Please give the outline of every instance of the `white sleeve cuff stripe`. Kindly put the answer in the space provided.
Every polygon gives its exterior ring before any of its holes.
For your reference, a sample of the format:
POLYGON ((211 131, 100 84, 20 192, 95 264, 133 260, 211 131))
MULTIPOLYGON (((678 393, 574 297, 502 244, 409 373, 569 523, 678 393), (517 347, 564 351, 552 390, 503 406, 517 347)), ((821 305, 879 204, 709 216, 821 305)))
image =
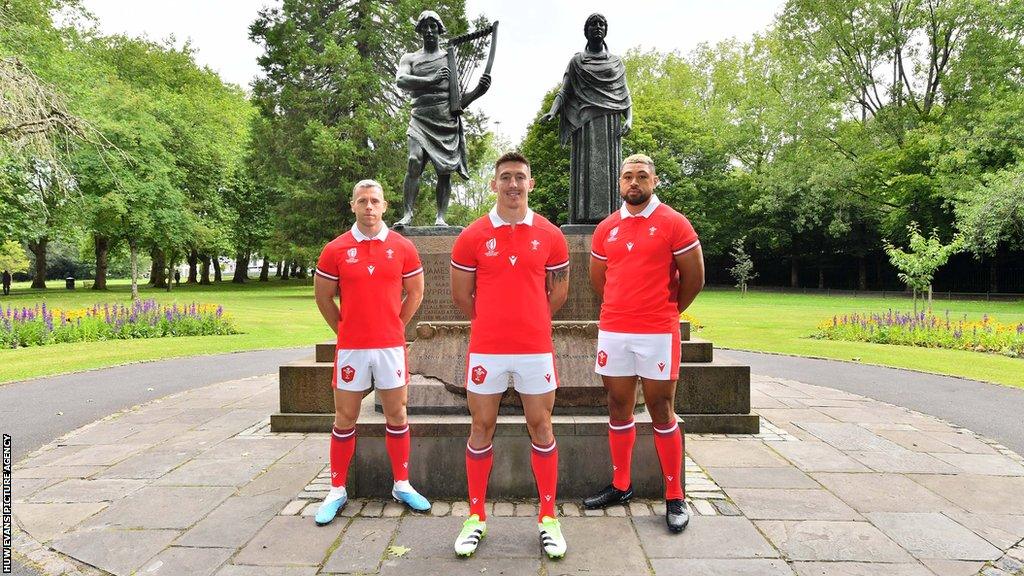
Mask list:
POLYGON ((673 255, 680 255, 693 249, 700 245, 699 239, 698 240, 673 252, 673 255))
POLYGON ((559 264, 549 266, 545 266, 546 271, 553 271, 561 269, 569 266, 569 259, 564 262, 559 264))
POLYGON ((404 278, 408 278, 414 276, 418 274, 423 273, 423 269, 424 268, 420 267, 410 272, 406 273, 401 276, 404 278))
POLYGON ((608 259, 607 256, 604 256, 592 251, 591 256, 599 260, 605 261, 608 259))
POLYGON ((472 267, 466 266, 459 264, 453 260, 451 260, 451 265, 456 268, 465 271, 472 272, 476 272, 476 267, 472 267))
POLYGON ((332 280, 338 280, 337 276, 330 275, 318 268, 316 268, 315 273, 325 278, 332 280))

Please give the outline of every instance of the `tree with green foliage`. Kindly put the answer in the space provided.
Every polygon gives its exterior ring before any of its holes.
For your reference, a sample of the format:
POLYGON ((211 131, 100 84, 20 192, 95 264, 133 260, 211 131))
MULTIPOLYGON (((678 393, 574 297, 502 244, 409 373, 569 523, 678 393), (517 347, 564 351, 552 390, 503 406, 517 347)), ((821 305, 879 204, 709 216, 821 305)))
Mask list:
POLYGON ((751 258, 746 252, 744 248, 745 236, 736 239, 733 243, 730 254, 736 264, 728 270, 737 283, 735 287, 740 288, 742 296, 746 295, 748 283, 757 277, 757 273, 752 270, 754 266, 751 258))
POLYGON ((963 250, 964 246, 962 237, 957 235, 946 245, 938 238, 938 231, 933 229, 929 237, 922 236, 917 225, 912 222, 908 227, 908 235, 909 253, 888 242, 885 243, 885 249, 893 266, 900 270, 899 277, 913 292, 914 310, 916 315, 918 294, 927 293, 928 310, 931 311, 932 303, 932 282, 935 272, 947 262, 950 256, 963 250))
POLYGON ((29 262, 24 249, 21 244, 13 240, 4 240, 0 245, 0 271, 7 271, 12 274, 21 273, 26 273, 29 269, 29 262))

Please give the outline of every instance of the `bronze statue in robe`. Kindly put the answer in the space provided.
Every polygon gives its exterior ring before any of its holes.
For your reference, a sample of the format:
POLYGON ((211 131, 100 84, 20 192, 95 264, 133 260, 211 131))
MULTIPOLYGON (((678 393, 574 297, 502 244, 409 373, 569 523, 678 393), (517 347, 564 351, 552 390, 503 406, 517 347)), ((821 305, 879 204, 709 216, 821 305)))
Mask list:
POLYGON ((540 120, 547 122, 559 115, 559 129, 562 145, 571 143, 571 184, 569 210, 569 224, 596 224, 619 206, 618 175, 621 159, 621 138, 629 133, 632 123, 631 97, 626 82, 625 67, 620 57, 610 53, 604 40, 608 29, 606 18, 600 14, 593 14, 586 20, 584 31, 587 41, 584 51, 577 53, 568 64, 561 89, 555 98, 551 108, 540 120))

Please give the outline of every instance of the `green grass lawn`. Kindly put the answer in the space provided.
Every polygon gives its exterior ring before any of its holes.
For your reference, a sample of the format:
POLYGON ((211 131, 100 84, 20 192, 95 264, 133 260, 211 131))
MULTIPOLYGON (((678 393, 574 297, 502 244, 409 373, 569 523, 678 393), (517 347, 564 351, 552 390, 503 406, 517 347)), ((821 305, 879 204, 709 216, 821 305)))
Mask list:
MULTIPOLYGON (((889 308, 909 309, 911 300, 751 292, 743 299, 733 290, 706 290, 688 311, 706 326, 697 336, 713 341, 720 347, 845 360, 931 372, 1024 387, 1024 360, 973 352, 808 339, 822 319, 849 312, 883 311, 889 308)), ((310 345, 333 337, 313 304, 311 280, 272 281, 268 283, 253 282, 243 285, 224 283, 213 286, 182 286, 169 293, 144 287, 141 296, 156 298, 160 303, 221 303, 242 334, 234 335, 64 344, 0 351, 0 383, 48 375, 163 358, 259 349, 310 345)), ((74 308, 105 302, 129 302, 128 281, 112 281, 106 294, 82 289, 71 292, 55 287, 45 291, 30 291, 27 284, 15 284, 11 298, 0 298, 0 305, 32 306, 44 300, 49 307, 74 308)), ((1024 322, 1024 302, 976 302, 936 300, 935 312, 976 317, 987 313, 1002 322, 1024 322)))

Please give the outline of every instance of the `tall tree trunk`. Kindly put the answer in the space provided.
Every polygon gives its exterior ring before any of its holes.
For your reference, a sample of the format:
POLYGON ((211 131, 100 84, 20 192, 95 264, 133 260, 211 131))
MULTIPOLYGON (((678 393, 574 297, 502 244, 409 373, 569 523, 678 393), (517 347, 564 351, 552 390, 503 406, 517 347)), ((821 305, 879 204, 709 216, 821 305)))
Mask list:
POLYGON ((199 283, 202 285, 211 285, 210 277, 211 260, 209 256, 205 255, 200 255, 201 268, 200 275, 199 283))
POLYGON ((174 283, 173 280, 173 276, 174 272, 177 267, 177 261, 178 255, 173 251, 166 254, 165 262, 164 277, 166 285, 165 288, 167 292, 170 292, 174 283))
POLYGON ((300 279, 306 279, 307 275, 305 266, 301 265, 302 264, 297 264, 297 269, 293 276, 300 279))
POLYGON ((277 261, 276 265, 276 269, 275 276, 279 278, 283 277, 282 276, 282 269, 284 264, 283 261, 277 261))
POLYGON ((139 300, 138 283, 138 250, 137 241, 133 239, 129 239, 128 243, 130 250, 131 283, 131 297, 133 301, 139 300))
POLYGON ((865 291, 867 290, 867 275, 866 260, 865 256, 861 255, 858 259, 858 290, 865 291))
POLYGON ((818 268, 818 289, 824 289, 824 273, 823 269, 820 265, 818 268))
POLYGON ((94 246, 96 265, 96 273, 92 288, 94 290, 107 290, 106 282, 107 278, 108 262, 109 238, 97 235, 94 238, 94 246))
POLYGON ((197 272, 199 257, 197 250, 193 249, 189 252, 187 260, 189 267, 187 282, 189 284, 193 284, 197 283, 197 272))
POLYGON ((799 288, 799 267, 797 258, 794 254, 791 258, 790 281, 791 288, 799 288))
POLYGON ((213 268, 214 276, 214 282, 218 283, 222 282, 222 273, 218 255, 214 254, 211 258, 211 263, 213 268))
POLYGON ((288 280, 290 277, 290 269, 291 265, 289 261, 284 261, 279 269, 281 273, 281 280, 288 280))
POLYGON ((48 243, 48 238, 44 236, 34 241, 30 241, 28 245, 35 257, 35 270, 32 283, 30 288, 37 289, 46 289, 46 251, 48 243))
POLYGON ((157 281, 161 273, 159 266, 158 257, 157 255, 158 249, 154 247, 150 249, 151 263, 151 267, 147 284, 153 286, 157 281))
POLYGON ((260 282, 265 282, 269 281, 269 261, 268 256, 264 254, 262 257, 262 264, 259 279, 260 282))
POLYGON ((998 273, 998 247, 996 251, 993 255, 989 262, 989 291, 995 293, 999 292, 998 273))
POLYGON ((242 284, 249 280, 248 271, 250 253, 240 251, 236 254, 235 267, 235 271, 233 276, 232 283, 237 283, 242 284))
POLYGON ((152 285, 156 288, 167 288, 168 284, 166 275, 167 261, 166 255, 162 249, 157 248, 152 252, 155 274, 152 279, 152 285))

